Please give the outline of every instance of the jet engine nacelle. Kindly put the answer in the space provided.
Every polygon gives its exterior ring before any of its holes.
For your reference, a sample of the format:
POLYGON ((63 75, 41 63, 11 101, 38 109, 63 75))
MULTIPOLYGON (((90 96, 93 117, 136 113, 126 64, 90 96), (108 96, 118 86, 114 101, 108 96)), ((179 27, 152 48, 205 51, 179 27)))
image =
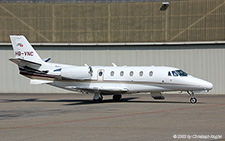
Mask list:
POLYGON ((63 78, 70 79, 76 79, 81 80, 90 79, 91 77, 90 68, 88 67, 75 67, 71 68, 62 68, 61 73, 62 80, 63 78))

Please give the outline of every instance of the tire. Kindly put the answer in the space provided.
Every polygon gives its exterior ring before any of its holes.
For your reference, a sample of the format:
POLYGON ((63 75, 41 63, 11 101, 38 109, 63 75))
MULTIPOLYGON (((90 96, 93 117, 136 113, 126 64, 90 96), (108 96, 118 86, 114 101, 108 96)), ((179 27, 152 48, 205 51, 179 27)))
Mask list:
POLYGON ((113 101, 118 102, 119 102, 122 96, 123 95, 113 95, 113 101))
POLYGON ((191 98, 190 101, 192 104, 196 104, 197 103, 197 99, 194 97, 195 98, 191 98))

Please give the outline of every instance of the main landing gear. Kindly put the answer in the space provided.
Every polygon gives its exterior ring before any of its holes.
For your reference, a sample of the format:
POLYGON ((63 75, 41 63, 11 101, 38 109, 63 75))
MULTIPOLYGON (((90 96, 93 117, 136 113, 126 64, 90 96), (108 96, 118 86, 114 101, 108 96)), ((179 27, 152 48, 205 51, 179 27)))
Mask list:
POLYGON ((113 95, 113 101, 118 102, 119 102, 122 96, 123 95, 113 95))
MULTIPOLYGON (((96 102, 97 103, 102 101, 103 99, 103 97, 101 93, 95 93, 93 98, 93 102, 96 102)), ((115 102, 119 102, 121 100, 122 96, 123 95, 117 94, 119 95, 113 95, 113 101, 115 102)))
POLYGON ((197 103, 197 99, 195 98, 194 93, 193 91, 189 92, 191 91, 187 91, 188 95, 192 98, 190 98, 190 102, 193 104, 196 104, 197 103))
POLYGON ((93 102, 97 102, 95 103, 100 102, 103 100, 103 96, 99 93, 95 93, 93 98, 93 102))

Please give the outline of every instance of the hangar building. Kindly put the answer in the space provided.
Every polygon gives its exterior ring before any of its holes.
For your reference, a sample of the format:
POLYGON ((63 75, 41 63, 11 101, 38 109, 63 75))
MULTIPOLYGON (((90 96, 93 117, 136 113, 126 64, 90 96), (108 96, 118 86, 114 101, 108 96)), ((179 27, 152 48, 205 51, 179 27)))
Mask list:
POLYGON ((216 94, 224 94, 225 90, 225 9, 225 0, 131 0, 66 0, 62 1, 58 0, 53 1, 37 0, 0 0, 0 62, 1 66, 0 73, 0 93, 65 93, 69 92, 50 87, 46 85, 38 86, 29 85, 29 80, 19 75, 17 66, 9 61, 9 58, 14 56, 10 42, 9 35, 16 34, 24 35, 32 44, 42 58, 51 57, 53 62, 77 65, 110 65, 114 63, 118 65, 122 65, 171 66, 180 68, 192 75, 214 83, 214 89, 209 93, 216 94))

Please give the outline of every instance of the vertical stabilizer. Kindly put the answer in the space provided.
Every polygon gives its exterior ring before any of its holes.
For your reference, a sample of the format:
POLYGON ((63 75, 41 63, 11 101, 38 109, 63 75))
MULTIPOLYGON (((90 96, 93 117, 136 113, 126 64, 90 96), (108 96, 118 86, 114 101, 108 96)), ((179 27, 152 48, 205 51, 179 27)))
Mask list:
POLYGON ((18 58, 29 61, 42 64, 43 62, 43 60, 42 60, 34 49, 24 36, 20 35, 10 35, 10 37, 12 44, 14 52, 15 57, 18 58))

